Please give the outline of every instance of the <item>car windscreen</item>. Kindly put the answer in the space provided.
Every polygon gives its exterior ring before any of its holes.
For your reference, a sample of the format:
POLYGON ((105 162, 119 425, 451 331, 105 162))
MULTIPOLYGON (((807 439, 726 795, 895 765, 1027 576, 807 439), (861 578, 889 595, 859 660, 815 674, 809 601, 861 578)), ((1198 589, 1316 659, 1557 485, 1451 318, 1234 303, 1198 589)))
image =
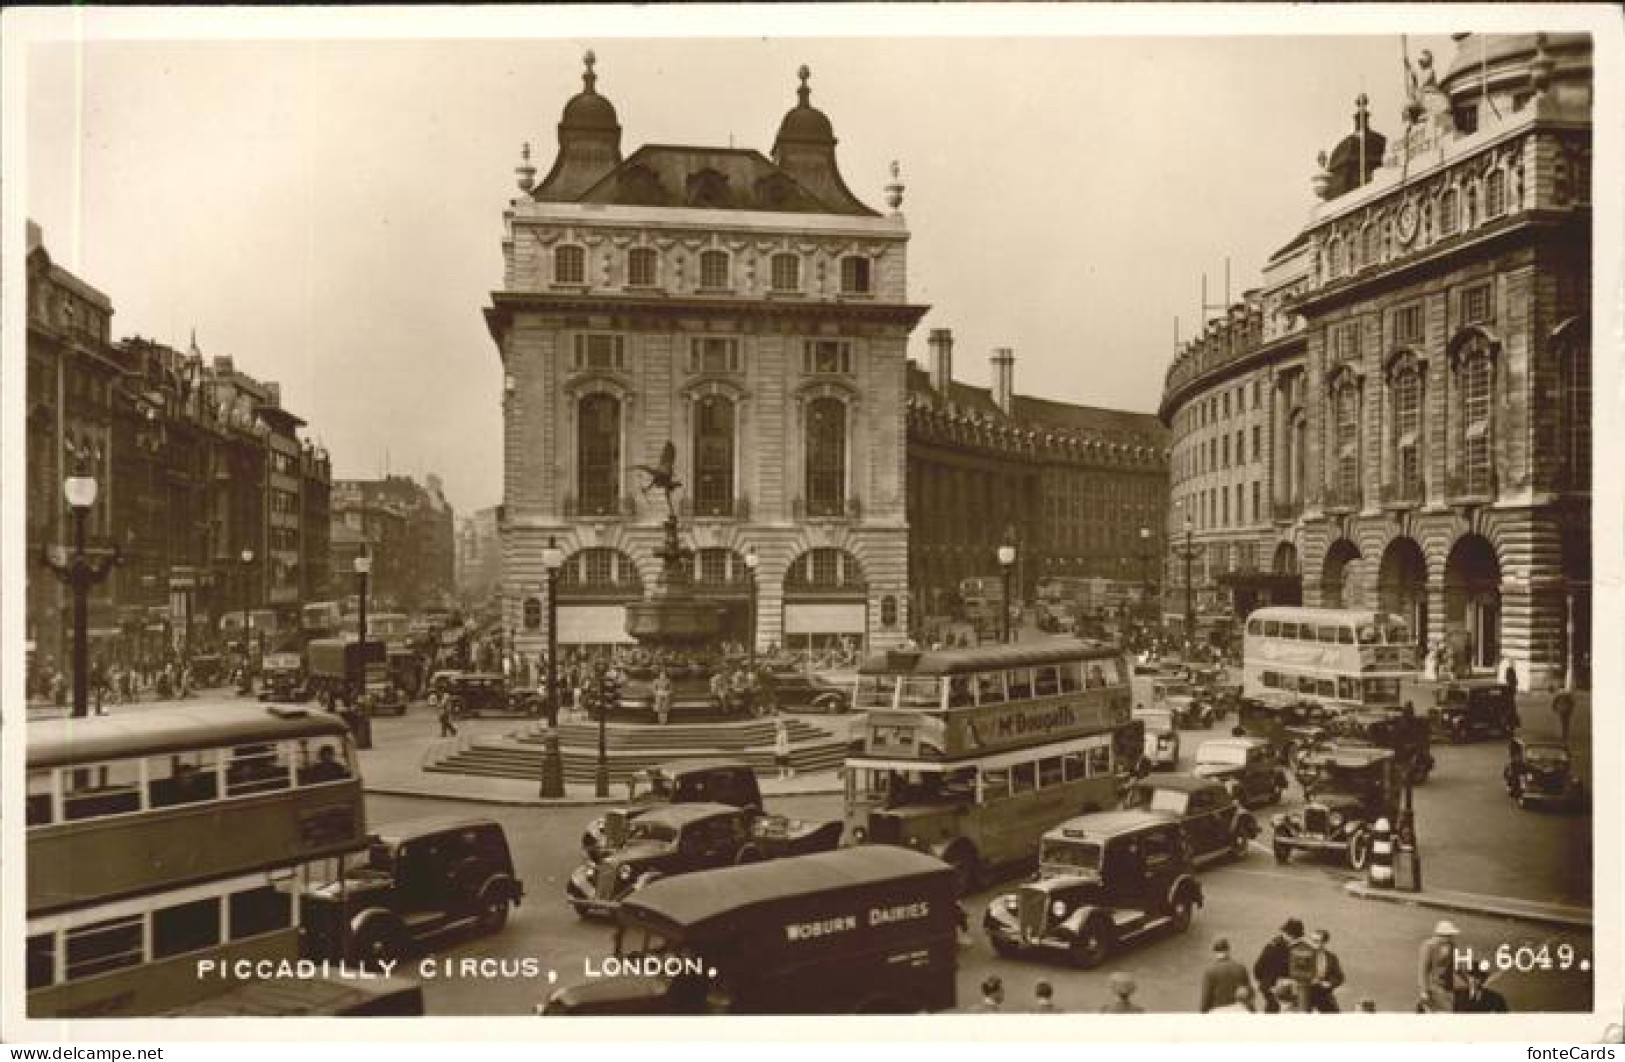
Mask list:
POLYGON ((1102 846, 1097 842, 1069 839, 1045 839, 1041 846, 1040 863, 1045 866, 1071 870, 1098 870, 1100 866, 1102 846))
POLYGON ((1197 750, 1196 761, 1198 765, 1231 766, 1244 766, 1247 761, 1247 750, 1244 746, 1224 745, 1203 745, 1197 750))
POLYGON ((1137 786, 1132 792, 1128 802, 1131 807, 1142 808, 1152 811, 1182 815, 1186 812, 1189 801, 1189 794, 1183 791, 1146 786, 1137 786))

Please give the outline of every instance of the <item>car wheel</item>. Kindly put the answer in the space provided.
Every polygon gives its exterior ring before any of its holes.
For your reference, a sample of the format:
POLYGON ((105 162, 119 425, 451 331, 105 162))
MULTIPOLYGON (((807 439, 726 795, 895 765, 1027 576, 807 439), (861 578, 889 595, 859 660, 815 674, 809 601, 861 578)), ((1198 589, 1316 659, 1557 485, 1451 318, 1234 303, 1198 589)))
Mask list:
POLYGON ((477 923, 480 930, 485 933, 492 934, 499 932, 504 928, 509 918, 510 906, 505 896, 492 896, 483 901, 477 923))
POLYGON ((572 902, 571 906, 577 917, 585 920, 590 917, 590 910, 585 904, 572 902))
POLYGON ((358 935, 354 945, 354 950, 358 961, 363 964, 374 963, 381 963, 398 958, 402 950, 402 941, 399 933, 393 926, 381 926, 373 925, 363 930, 358 935))
POLYGON ((1527 797, 1524 793, 1519 793, 1516 798, 1517 803, 1519 808, 1527 810, 1529 806, 1529 802, 1527 797))
POLYGON ((1350 869, 1357 871, 1363 871, 1370 857, 1370 834, 1364 830, 1358 830, 1349 839, 1347 854, 1347 859, 1350 869))
POLYGON ((1232 856, 1238 860, 1245 858, 1248 853, 1250 838, 1244 829, 1238 827, 1233 834, 1231 849, 1232 856))
POLYGON ((1191 902, 1187 899, 1179 899, 1173 905, 1170 916, 1170 925, 1175 933, 1184 933, 1189 929, 1192 920, 1193 910, 1191 902))
POLYGON ((1103 932, 1097 927, 1092 926, 1085 929, 1082 934, 1072 945, 1070 955, 1073 965, 1080 969, 1092 969, 1100 965, 1106 958, 1109 952, 1109 944, 1103 932))

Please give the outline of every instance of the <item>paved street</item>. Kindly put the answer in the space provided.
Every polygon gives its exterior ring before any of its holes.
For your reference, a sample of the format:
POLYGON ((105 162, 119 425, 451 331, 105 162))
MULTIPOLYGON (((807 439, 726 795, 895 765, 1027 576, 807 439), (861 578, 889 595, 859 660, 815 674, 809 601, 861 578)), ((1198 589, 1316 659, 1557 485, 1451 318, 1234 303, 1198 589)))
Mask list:
MULTIPOLYGON (((1091 1010, 1105 1000, 1106 979, 1113 970, 1130 970, 1140 982, 1139 1002, 1154 1011, 1192 1011, 1211 940, 1223 934, 1249 963, 1280 922, 1293 915, 1329 931, 1349 977, 1341 999, 1348 1010, 1366 996, 1384 1011, 1408 1011, 1415 1003, 1416 949, 1438 919, 1447 916, 1461 928, 1463 947, 1488 956, 1501 946, 1555 949, 1565 942, 1573 948, 1575 963, 1591 953, 1588 931, 1558 931, 1519 922, 1350 897, 1341 888, 1353 876, 1341 866, 1300 858, 1280 867, 1262 844, 1244 861, 1215 868, 1202 875, 1208 899, 1188 934, 1155 940, 1086 973, 1043 960, 1017 961, 995 957, 978 930, 961 950, 959 999, 964 1007, 976 1003, 978 983, 991 972, 1004 979, 1011 1006, 1026 1003, 1036 979, 1051 979, 1063 1007, 1091 1010)), ((1416 792, 1427 886, 1569 904, 1589 903, 1589 818, 1520 812, 1501 790, 1502 744, 1487 743, 1437 749, 1439 766, 1433 780, 1416 792)), ((527 888, 527 900, 501 935, 490 939, 459 937, 436 945, 441 958, 535 958, 565 981, 578 977, 585 961, 608 953, 613 935, 607 925, 579 920, 563 901, 563 883, 579 857, 579 830, 596 813, 590 808, 503 807, 486 809, 507 829, 527 888)), ((426 986, 429 1007, 438 1014, 523 1014, 548 994, 546 981, 442 979, 426 986)), ((1581 1009, 1589 997, 1589 978, 1577 970, 1499 974, 1494 984, 1518 1010, 1581 1009)), ((368 815, 375 822, 471 810, 466 802, 372 795, 368 815)), ((826 794, 771 798, 772 810, 812 819, 840 816, 840 797, 826 794)), ((980 893, 968 906, 974 925, 997 888, 980 893)), ((1185 759, 1189 761, 1204 734, 1184 732, 1185 759)), ((1294 786, 1285 806, 1302 799, 1294 786)))

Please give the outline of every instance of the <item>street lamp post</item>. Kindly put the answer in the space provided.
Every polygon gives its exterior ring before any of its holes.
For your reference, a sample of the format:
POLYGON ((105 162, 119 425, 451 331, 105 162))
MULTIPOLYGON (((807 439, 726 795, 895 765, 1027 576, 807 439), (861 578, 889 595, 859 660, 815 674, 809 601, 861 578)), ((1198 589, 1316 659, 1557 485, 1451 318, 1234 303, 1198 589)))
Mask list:
POLYGON ((362 550, 354 560, 354 568, 357 578, 359 604, 358 627, 358 641, 364 646, 367 640, 368 630, 368 604, 370 573, 372 569, 372 559, 367 548, 364 544, 362 550))
POLYGON ((1142 589, 1141 602, 1141 610, 1142 619, 1148 622, 1151 614, 1150 609, 1149 547, 1150 533, 1149 528, 1143 526, 1138 529, 1141 548, 1142 589))
POLYGON ((250 606, 252 595, 252 565, 255 555, 253 549, 245 548, 240 553, 243 572, 242 631, 241 629, 244 684, 248 691, 252 691, 252 680, 249 673, 250 649, 250 606))
POLYGON ((1008 541, 998 547, 997 558, 1002 570, 1003 586, 1003 616, 1002 641, 1007 644, 1012 640, 1011 623, 1012 600, 1011 595, 1011 582, 1016 556, 1016 547, 1008 541))
POLYGON ((73 717, 88 717, 88 596, 92 587, 106 578, 121 557, 116 543, 110 555, 93 561, 85 553, 85 522, 99 492, 95 477, 76 473, 64 480, 64 496, 73 513, 74 539, 73 553, 66 564, 59 563, 47 551, 41 561, 72 591, 74 612, 73 673, 73 717))
POLYGON ((366 689, 368 658, 367 648, 369 580, 372 567, 372 559, 364 543, 362 549, 353 562, 358 582, 359 607, 357 651, 361 667, 360 686, 354 693, 354 702, 352 709, 355 713, 354 726, 357 746, 364 749, 371 748, 370 719, 366 713, 366 689))
POLYGON ((1192 540, 1193 524, 1187 516, 1184 522, 1185 546, 1183 555, 1185 588, 1185 655, 1187 660, 1191 658, 1195 629, 1195 617, 1192 575, 1192 565, 1194 554, 1192 540))
POLYGON ((757 573, 759 558, 753 547, 747 549, 744 559, 749 585, 750 605, 747 638, 747 663, 749 672, 754 676, 756 665, 756 637, 758 618, 758 596, 757 573))
POLYGON ((547 573, 547 700, 550 728, 556 727, 559 708, 558 699, 557 668, 558 642, 557 637, 557 609, 556 605, 558 572, 564 560, 563 551, 558 547, 554 538, 550 536, 547 546, 542 551, 542 561, 547 573))

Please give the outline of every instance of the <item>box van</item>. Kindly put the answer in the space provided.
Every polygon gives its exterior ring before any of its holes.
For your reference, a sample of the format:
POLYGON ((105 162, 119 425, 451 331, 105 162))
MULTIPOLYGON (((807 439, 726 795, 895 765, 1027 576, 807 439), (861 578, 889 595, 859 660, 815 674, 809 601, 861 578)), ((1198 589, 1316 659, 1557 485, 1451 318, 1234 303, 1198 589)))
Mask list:
POLYGON ((900 847, 872 845, 691 874, 652 882, 619 905, 614 956, 588 962, 589 980, 557 990, 539 1012, 546 1015, 900 1013, 948 1010, 954 1008, 958 922, 955 872, 930 855, 900 847))

